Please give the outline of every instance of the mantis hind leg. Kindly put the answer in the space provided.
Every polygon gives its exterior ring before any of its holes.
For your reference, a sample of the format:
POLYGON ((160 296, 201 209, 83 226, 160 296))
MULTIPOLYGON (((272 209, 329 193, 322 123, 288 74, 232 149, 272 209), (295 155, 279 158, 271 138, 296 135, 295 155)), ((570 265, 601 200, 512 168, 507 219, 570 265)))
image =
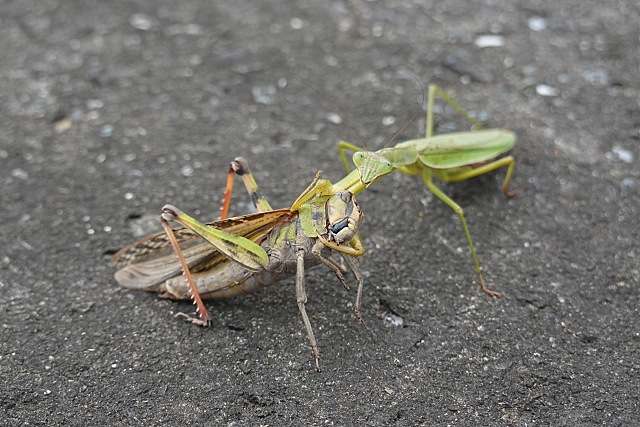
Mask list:
POLYGON ((235 176, 236 174, 241 177, 248 192, 258 213, 273 210, 265 198, 259 193, 258 186, 249 168, 248 163, 243 157, 238 157, 230 163, 224 197, 224 201, 221 210, 220 219, 224 219, 227 218, 235 176))
POLYGON ((425 134, 426 138, 433 136, 434 125, 433 122, 433 111, 436 94, 444 101, 450 105, 467 120, 474 126, 480 129, 486 128, 476 120, 471 117, 465 109, 464 109, 455 101, 440 87, 434 84, 430 84, 428 87, 428 102, 425 134))
POLYGON ((432 177, 431 169, 426 169, 422 171, 422 176, 423 180, 430 191, 455 211, 460 217, 471 252, 474 264, 475 270, 479 279, 482 290, 490 296, 498 297, 502 294, 488 289, 483 278, 479 263, 473 243, 464 215, 463 209, 438 188, 433 182, 432 177))
POLYGON ((474 167, 463 171, 456 171, 451 173, 444 169, 434 169, 436 176, 441 180, 447 182, 456 182, 461 181, 481 175, 505 166, 508 166, 507 172, 502 187, 504 194, 509 197, 513 197, 519 193, 520 189, 509 191, 508 187, 515 165, 515 160, 512 156, 508 156, 478 167, 474 167))

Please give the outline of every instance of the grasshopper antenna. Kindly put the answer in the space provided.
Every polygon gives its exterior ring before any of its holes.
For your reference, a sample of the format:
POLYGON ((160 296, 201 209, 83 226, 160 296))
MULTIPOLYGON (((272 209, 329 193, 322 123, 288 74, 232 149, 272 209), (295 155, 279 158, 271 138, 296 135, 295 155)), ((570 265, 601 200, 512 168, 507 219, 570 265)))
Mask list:
MULTIPOLYGON (((344 123, 360 143, 365 151, 367 151, 366 147, 361 139, 358 135, 345 119, 336 109, 320 92, 308 84, 296 78, 293 78, 297 81, 303 84, 313 91, 325 101, 335 114, 337 114, 344 123)), ((424 96, 424 89, 423 91, 423 98, 424 96)))
POLYGON ((423 86, 417 78, 410 71, 404 70, 407 73, 413 77, 419 85, 422 91, 422 102, 418 110, 414 114, 404 125, 387 143, 383 148, 383 149, 387 147, 391 142, 395 140, 398 136, 417 116, 422 110, 425 100, 425 95, 423 86))

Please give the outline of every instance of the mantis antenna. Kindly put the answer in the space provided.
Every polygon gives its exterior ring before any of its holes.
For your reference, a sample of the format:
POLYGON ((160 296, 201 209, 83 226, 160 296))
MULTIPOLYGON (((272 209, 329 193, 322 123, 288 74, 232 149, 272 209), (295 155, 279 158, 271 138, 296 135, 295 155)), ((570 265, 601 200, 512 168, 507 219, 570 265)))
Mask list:
POLYGON ((424 88, 423 87, 419 80, 411 73, 409 71, 405 70, 408 74, 412 76, 420 86, 420 87, 422 91, 422 102, 419 108, 414 114, 404 125, 401 129, 397 131, 394 135, 387 143, 383 148, 383 149, 387 147, 391 142, 395 140, 402 131, 413 121, 422 110, 424 104, 425 98, 424 88))
POLYGON ((308 84, 296 78, 294 79, 303 84, 312 90, 325 101, 335 114, 337 114, 360 143, 366 152, 367 151, 366 146, 358 135, 346 120, 328 100, 317 90, 308 84))
MULTIPOLYGON (((313 91, 324 100, 327 104, 340 118, 360 143, 365 151, 368 151, 365 145, 361 139, 355 131, 346 120, 328 100, 317 90, 308 84, 296 78, 295 80, 303 84, 313 91)), ((422 93, 422 101, 419 108, 409 120, 403 125, 401 129, 396 132, 393 136, 385 145, 383 149, 387 147, 391 142, 395 140, 398 136, 417 116, 422 110, 424 104, 425 96, 424 89, 422 85, 418 79, 410 72, 405 70, 408 74, 412 76, 420 86, 422 93)))

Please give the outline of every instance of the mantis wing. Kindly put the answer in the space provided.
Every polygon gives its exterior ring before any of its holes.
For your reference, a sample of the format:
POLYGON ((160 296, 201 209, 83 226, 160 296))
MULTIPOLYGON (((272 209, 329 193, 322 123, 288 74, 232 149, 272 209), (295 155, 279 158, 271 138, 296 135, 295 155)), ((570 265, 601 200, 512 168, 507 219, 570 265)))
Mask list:
POLYGON ((482 163, 493 159, 512 148, 516 140, 515 134, 509 131, 497 129, 469 132, 453 133, 435 136, 427 139, 407 141, 393 148, 397 149, 404 145, 416 145, 419 159, 424 165, 434 169, 446 169, 482 163))

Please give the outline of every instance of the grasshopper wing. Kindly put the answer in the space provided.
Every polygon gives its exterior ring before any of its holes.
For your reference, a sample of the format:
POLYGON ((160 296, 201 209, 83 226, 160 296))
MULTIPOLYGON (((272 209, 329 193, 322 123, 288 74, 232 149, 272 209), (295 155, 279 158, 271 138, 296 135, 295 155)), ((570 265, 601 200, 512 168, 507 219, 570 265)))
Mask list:
MULTIPOLYGON (((171 248, 170 240, 163 232, 140 240, 118 251, 111 260, 111 264, 121 269, 115 273, 116 281, 124 287, 141 290, 154 291, 165 281, 182 273, 181 267, 174 254, 166 254, 171 248)), ((261 213, 256 213, 206 224, 211 227, 246 238, 258 243, 268 234, 281 218, 291 214, 290 209, 282 209, 261 213)), ((212 246, 199 237, 195 232, 185 228, 181 228, 174 231, 190 270, 195 273, 205 271, 222 263, 231 262, 212 246)))

